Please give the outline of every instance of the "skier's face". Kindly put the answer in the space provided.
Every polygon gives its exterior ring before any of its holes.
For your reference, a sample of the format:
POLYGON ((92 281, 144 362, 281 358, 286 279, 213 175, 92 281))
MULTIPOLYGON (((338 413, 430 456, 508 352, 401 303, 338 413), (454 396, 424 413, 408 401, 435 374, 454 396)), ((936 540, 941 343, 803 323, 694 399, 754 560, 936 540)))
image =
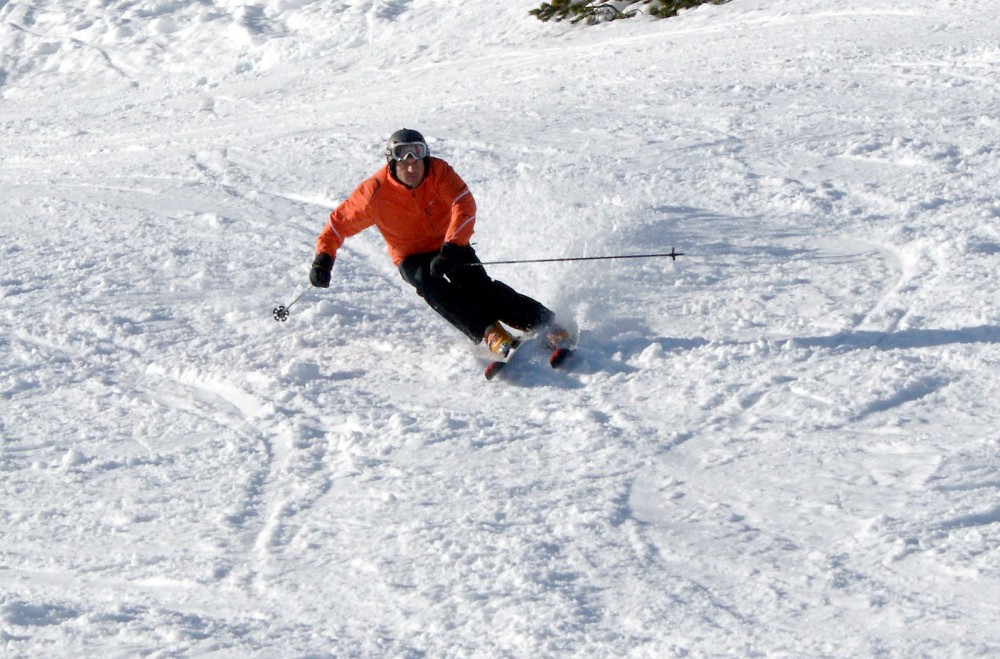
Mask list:
POLYGON ((396 176, 403 184, 410 188, 414 188, 418 186, 424 178, 426 166, 424 160, 410 157, 410 158, 396 162, 396 176))

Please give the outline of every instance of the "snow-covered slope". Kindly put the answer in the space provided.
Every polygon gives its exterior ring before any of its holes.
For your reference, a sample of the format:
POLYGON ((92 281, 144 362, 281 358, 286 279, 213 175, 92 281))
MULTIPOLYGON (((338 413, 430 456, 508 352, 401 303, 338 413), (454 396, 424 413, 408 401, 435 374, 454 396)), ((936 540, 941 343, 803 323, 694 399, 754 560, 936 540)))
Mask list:
POLYGON ((583 29, 533 20, 534 0, 272 0, 132 1, 0 0, 0 654, 7 656, 899 656, 986 656, 1000 653, 1000 383, 1000 212, 997 101, 1000 29, 988 0, 736 0, 660 22, 642 18, 583 29), (338 256, 332 289, 314 292, 306 279, 315 239, 330 209, 377 167, 386 135, 403 125, 420 129, 470 184, 480 205, 476 247, 486 261, 680 250, 682 259, 493 267, 492 274, 551 305, 580 330, 580 354, 569 373, 531 363, 505 383, 482 380, 483 355, 423 305, 399 278, 376 234, 355 236, 338 256), (284 324, 270 312, 305 292, 284 324))

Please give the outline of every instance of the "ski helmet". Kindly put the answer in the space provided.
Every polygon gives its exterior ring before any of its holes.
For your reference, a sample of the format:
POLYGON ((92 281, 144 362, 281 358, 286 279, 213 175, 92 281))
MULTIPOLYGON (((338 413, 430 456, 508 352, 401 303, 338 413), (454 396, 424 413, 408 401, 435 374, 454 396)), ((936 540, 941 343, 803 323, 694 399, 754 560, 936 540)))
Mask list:
POLYGON ((393 133, 389 138, 385 151, 387 162, 391 165, 398 160, 408 156, 426 160, 430 158, 430 151, 422 134, 415 130, 404 128, 393 133), (413 149, 405 149, 405 155, 400 149, 403 145, 408 146, 412 145, 413 149))

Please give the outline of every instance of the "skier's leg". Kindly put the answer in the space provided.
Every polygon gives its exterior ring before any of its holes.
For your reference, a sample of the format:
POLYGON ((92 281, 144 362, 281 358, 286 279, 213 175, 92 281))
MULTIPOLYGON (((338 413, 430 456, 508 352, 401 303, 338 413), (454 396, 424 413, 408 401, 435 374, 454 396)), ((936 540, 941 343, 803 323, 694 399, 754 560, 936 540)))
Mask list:
POLYGON ((435 277, 430 274, 429 265, 436 253, 412 254, 399 265, 399 270, 404 280, 415 288, 416 292, 434 310, 473 341, 477 343, 482 340, 487 327, 496 320, 485 307, 472 298, 458 286, 441 277, 435 277))
POLYGON ((455 270, 449 276, 450 281, 489 312, 490 316, 516 329, 527 331, 552 321, 554 313, 536 300, 518 292, 502 282, 490 278, 481 264, 473 249, 470 245, 462 258, 466 265, 455 270))
POLYGON ((498 319, 516 329, 527 331, 552 322, 555 316, 554 312, 536 300, 515 290, 501 281, 493 280, 493 285, 499 309, 498 319))

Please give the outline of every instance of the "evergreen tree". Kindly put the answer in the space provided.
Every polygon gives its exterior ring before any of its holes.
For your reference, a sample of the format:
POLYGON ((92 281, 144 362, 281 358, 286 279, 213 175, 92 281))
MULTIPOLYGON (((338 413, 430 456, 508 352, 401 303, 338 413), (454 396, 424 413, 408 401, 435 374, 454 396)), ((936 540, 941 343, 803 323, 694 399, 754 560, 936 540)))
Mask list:
POLYGON ((643 5, 650 15, 660 18, 674 17, 681 10, 704 4, 722 4, 730 0, 638 0, 630 4, 621 2, 613 3, 601 0, 552 0, 552 2, 545 2, 529 13, 544 21, 555 20, 559 21, 569 19, 574 23, 584 20, 591 23, 632 17, 642 10, 643 5), (626 5, 624 9, 618 7, 624 4, 626 5))

